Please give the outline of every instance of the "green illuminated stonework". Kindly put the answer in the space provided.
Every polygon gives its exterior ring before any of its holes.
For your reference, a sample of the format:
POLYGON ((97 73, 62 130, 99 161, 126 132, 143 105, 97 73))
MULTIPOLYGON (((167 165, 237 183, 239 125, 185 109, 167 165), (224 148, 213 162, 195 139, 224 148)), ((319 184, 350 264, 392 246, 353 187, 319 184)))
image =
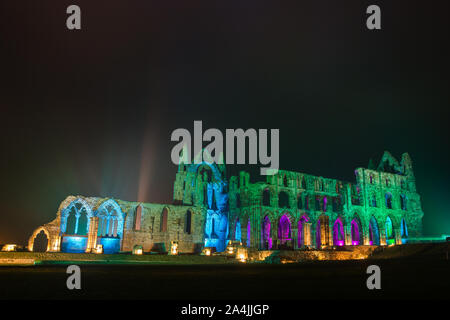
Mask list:
POLYGON ((280 170, 274 175, 266 176, 266 181, 251 183, 249 173, 241 171, 239 175, 227 178, 225 165, 217 165, 205 160, 199 164, 180 164, 175 178, 173 204, 141 203, 108 198, 69 196, 60 204, 55 220, 36 229, 29 241, 29 249, 33 250, 36 237, 41 232, 49 239, 47 251, 94 252, 99 245, 103 245, 105 252, 132 251, 135 246, 142 246, 144 252, 155 251, 169 252, 172 241, 177 241, 179 252, 198 252, 204 247, 214 247, 221 252, 229 240, 237 240, 250 247, 260 249, 300 249, 304 247, 319 248, 325 246, 402 244, 413 238, 422 236, 422 213, 420 196, 417 192, 411 159, 405 152, 399 163, 389 152, 385 152, 377 168, 371 162, 368 168, 355 169, 355 183, 348 182, 296 172, 280 170))

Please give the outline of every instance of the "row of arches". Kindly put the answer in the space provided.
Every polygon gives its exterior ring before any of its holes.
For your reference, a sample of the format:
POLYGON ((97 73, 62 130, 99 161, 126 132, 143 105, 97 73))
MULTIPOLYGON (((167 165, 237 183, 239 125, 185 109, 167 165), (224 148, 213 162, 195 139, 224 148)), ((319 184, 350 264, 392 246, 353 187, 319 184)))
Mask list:
MULTIPOLYGON (((296 244, 299 248, 305 245, 312 245, 312 239, 315 239, 315 245, 318 249, 323 245, 327 245, 342 246, 346 244, 345 233, 345 224, 342 217, 338 217, 330 226, 329 216, 323 214, 317 218, 313 225, 307 216, 303 216, 298 220, 296 228, 296 244), (308 229, 307 225, 313 226, 313 229, 308 229)), ((277 221, 277 227, 275 231, 268 215, 264 216, 261 223, 261 248, 271 250, 275 239, 279 247, 283 247, 290 241, 294 239, 293 228, 289 214, 283 214, 277 221)), ((395 229, 391 218, 387 216, 382 229, 374 216, 371 216, 368 226, 367 234, 369 245, 381 245, 381 236, 380 232, 385 231, 384 238, 387 244, 394 244, 396 239, 395 229)), ((364 231, 359 217, 356 213, 351 220, 347 222, 348 244, 355 245, 360 245, 364 244, 364 231)), ((405 219, 401 219, 400 228, 400 235, 403 243, 408 237, 407 225, 405 219)), ((250 246, 252 233, 251 223, 248 219, 247 226, 247 246, 250 246)), ((238 218, 236 225, 235 239, 241 241, 241 224, 238 218)))
POLYGON ((93 210, 89 204, 83 198, 78 198, 73 201, 65 208, 61 210, 61 234, 84 236, 89 232, 90 217, 99 217, 98 232, 98 236, 110 236, 114 237, 121 236, 123 231, 123 226, 124 214, 117 202, 112 199, 106 200, 100 204, 96 210, 93 210))
MULTIPOLYGON (((333 212, 340 212, 342 209, 342 201, 340 197, 314 196, 307 195, 305 196, 299 195, 297 198, 297 209, 304 209, 309 210, 313 208, 319 211, 327 211, 330 205, 333 212), (313 204, 311 200, 315 201, 313 204)), ((278 208, 291 208, 289 194, 285 191, 281 191, 278 195, 278 208)), ((262 196, 262 206, 271 206, 271 197, 269 189, 264 189, 262 196)))

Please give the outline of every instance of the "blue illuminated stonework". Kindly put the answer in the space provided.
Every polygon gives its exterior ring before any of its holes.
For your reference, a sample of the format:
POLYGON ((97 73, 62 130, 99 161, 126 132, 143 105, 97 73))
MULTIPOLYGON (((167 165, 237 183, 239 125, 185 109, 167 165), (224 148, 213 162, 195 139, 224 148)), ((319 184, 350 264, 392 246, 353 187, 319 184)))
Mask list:
POLYGON ((84 253, 87 247, 87 242, 88 238, 87 237, 77 236, 64 236, 62 240, 61 246, 61 250, 62 252, 73 253, 84 253))

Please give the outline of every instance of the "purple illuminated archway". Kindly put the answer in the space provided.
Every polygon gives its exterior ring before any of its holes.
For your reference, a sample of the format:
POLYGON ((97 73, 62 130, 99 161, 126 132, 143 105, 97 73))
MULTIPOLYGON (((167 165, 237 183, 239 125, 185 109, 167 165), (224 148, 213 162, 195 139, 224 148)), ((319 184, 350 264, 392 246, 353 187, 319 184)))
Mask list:
POLYGON ((309 221, 309 220, 306 216, 302 216, 299 221, 298 224, 298 246, 299 248, 305 245, 306 244, 305 239, 305 233, 304 231, 305 227, 305 223, 309 221))
POLYGON ((278 238, 281 244, 285 244, 288 240, 291 240, 291 225, 288 217, 285 213, 280 219, 279 221, 278 232, 278 238))
POLYGON ((362 237, 362 231, 361 224, 358 217, 355 217, 351 222, 351 237, 352 245, 363 245, 362 240, 361 235, 362 237))
POLYGON ((333 244, 336 246, 343 246, 345 243, 343 224, 341 218, 337 218, 333 226, 333 244))

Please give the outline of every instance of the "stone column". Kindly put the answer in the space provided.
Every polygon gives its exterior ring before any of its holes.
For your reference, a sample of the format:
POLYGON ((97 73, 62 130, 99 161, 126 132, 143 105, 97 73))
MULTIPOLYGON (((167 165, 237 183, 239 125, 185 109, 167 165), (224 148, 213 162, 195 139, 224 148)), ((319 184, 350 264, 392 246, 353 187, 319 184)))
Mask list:
POLYGON ((309 246, 313 248, 317 248, 316 234, 317 232, 317 221, 310 223, 310 235, 309 240, 310 238, 310 242, 309 246))
POLYGON ((51 239, 48 239, 48 244, 47 251, 52 252, 59 252, 60 250, 61 236, 57 235, 55 237, 51 236, 51 239))
POLYGON ((80 215, 81 217, 80 213, 77 212, 75 216, 76 216, 76 222, 74 232, 74 234, 77 234, 78 230, 79 221, 80 215))
MULTIPOLYGON (((254 248, 259 249, 261 246, 261 221, 258 221, 260 220, 256 218, 252 218, 251 221, 252 221, 251 228, 251 237, 250 246, 254 248)), ((259 215, 255 215, 251 214, 255 217, 255 216, 259 217, 259 215)))
POLYGON ((333 224, 330 218, 328 226, 328 245, 330 245, 330 246, 334 244, 333 241, 333 224))
POLYGON ((344 226, 345 240, 345 245, 352 245, 351 227, 351 224, 344 226))
POLYGON ((379 231, 380 235, 379 233, 380 239, 380 245, 385 245, 387 244, 386 237, 386 230, 384 228, 380 228, 379 231))
POLYGON ((364 228, 363 231, 363 242, 362 244, 366 245, 370 245, 370 237, 369 232, 370 232, 369 228, 364 228))
POLYGON ((106 230, 105 234, 106 236, 110 236, 110 229, 111 221, 111 217, 106 217, 106 230))
POLYGON ((62 213, 61 211, 61 215, 60 232, 63 233, 61 234, 66 233, 67 221, 68 216, 64 210, 62 213))
POLYGON ((402 244, 401 234, 401 230, 399 227, 398 229, 394 229, 395 233, 395 244, 400 245, 398 244, 402 244))
POLYGON ((292 228, 291 231, 292 235, 291 236, 293 243, 293 249, 298 249, 298 228, 296 227, 294 228, 292 228))
POLYGON ((88 240, 86 251, 86 253, 92 252, 95 248, 97 244, 98 224, 99 218, 97 217, 90 217, 89 220, 88 240))

